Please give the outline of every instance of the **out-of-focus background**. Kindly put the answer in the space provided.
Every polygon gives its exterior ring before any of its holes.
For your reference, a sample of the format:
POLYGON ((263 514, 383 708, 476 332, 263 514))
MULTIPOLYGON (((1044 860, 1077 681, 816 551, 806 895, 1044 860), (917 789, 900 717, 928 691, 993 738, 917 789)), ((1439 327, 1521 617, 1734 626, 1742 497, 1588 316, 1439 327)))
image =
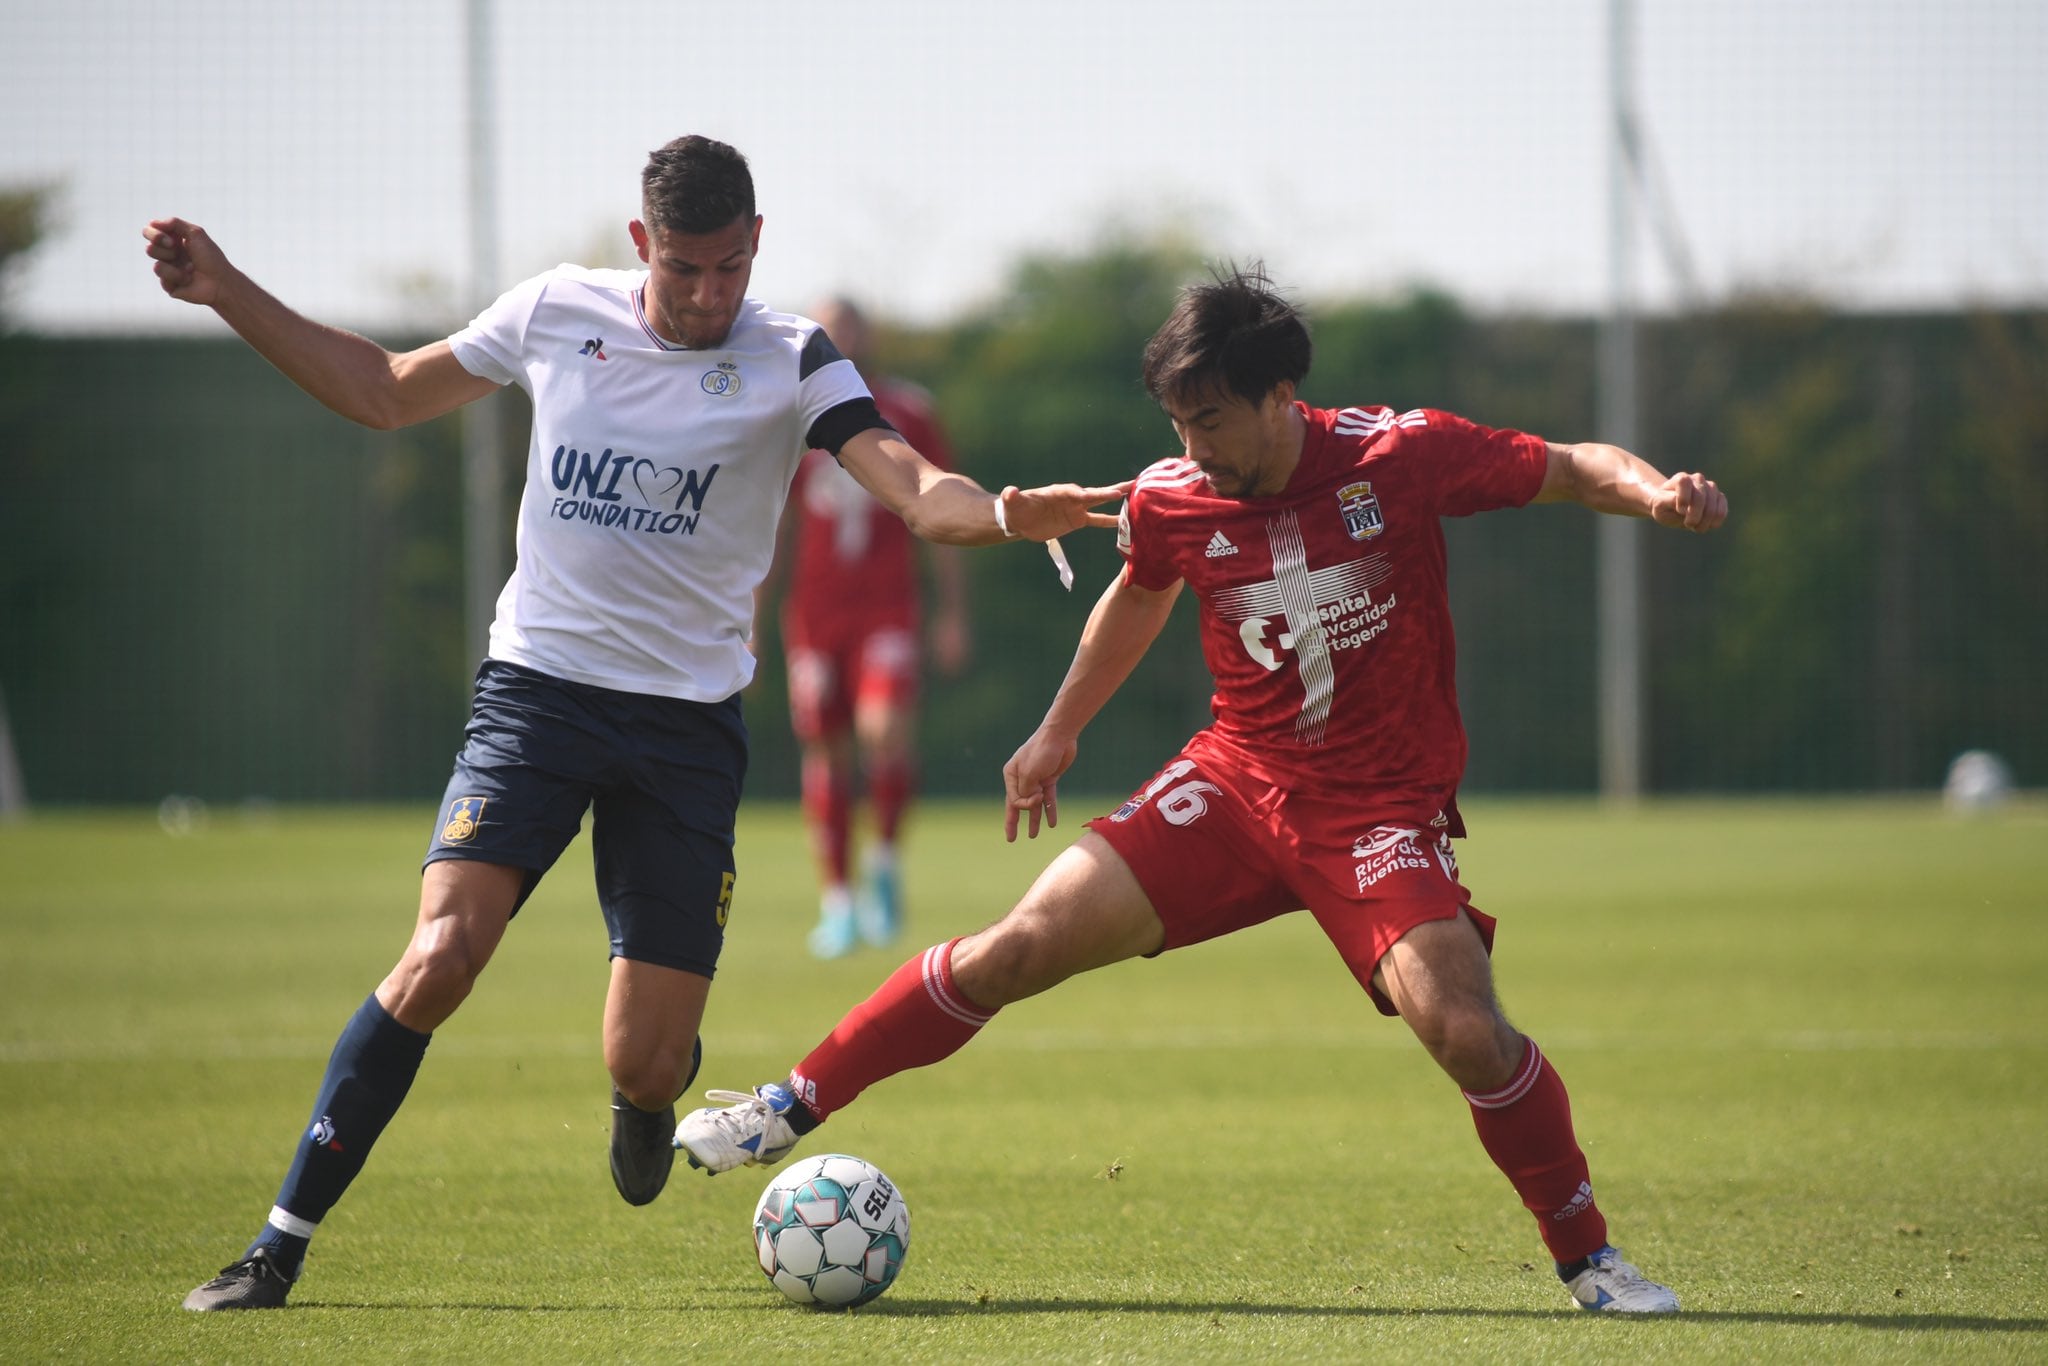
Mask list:
MULTIPOLYGON (((726 138, 751 157, 767 222, 754 292, 782 309, 849 293, 883 324, 880 367, 930 387, 967 469, 987 484, 1117 480, 1172 449, 1172 433, 1135 383, 1138 350, 1181 286, 1218 260, 1259 258, 1309 309, 1319 350, 1306 396, 1319 403, 1432 406, 1562 439, 1609 438, 1722 481, 1735 515, 1715 537, 1618 531, 1571 507, 1498 514, 1448 526, 1474 791, 1739 792, 1937 789, 1964 751, 1988 752, 1988 791, 2048 782, 2048 18, 2036 0, 1818 0, 1322 3, 778 4, 387 0, 318 8, 247 0, 79 0, 0 13, 0 804, 430 800, 457 745, 486 602, 504 576, 527 427, 520 395, 396 435, 359 431, 300 395, 206 313, 161 296, 142 254, 142 223, 172 213, 203 223, 238 263, 296 308, 401 347, 448 334, 500 289, 562 260, 624 265, 645 152, 683 131, 726 138)), ((923 725, 926 790, 984 794, 1053 691, 1115 552, 1100 534, 1070 538, 1081 581, 1068 597, 1028 546, 972 554, 976 666, 930 696, 923 725)), ((1093 732, 1069 786, 1120 793, 1154 770, 1207 715, 1187 610, 1093 732)), ((797 775, 776 664, 753 694, 754 795, 791 795, 797 775)))

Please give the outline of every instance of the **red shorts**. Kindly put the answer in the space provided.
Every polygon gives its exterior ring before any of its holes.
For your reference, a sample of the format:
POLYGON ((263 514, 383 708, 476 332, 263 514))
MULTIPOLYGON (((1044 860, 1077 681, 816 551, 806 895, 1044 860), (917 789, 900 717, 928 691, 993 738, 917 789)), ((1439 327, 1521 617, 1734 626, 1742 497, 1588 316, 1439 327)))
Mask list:
POLYGON ((829 641, 812 641, 792 633, 785 634, 792 727, 799 741, 814 742, 842 733, 850 727, 856 707, 881 705, 904 709, 915 706, 919 691, 919 632, 914 621, 893 620, 877 622, 863 631, 846 632, 829 641))
POLYGON ((1371 981, 1381 958, 1416 925, 1467 913, 1490 953, 1496 921, 1475 909, 1459 879, 1450 837, 1443 829, 1375 814, 1370 794, 1318 796, 1245 780, 1185 751, 1113 813, 1087 822, 1127 862, 1166 928, 1165 950, 1200 943, 1306 907, 1383 1014, 1398 1013, 1371 981))

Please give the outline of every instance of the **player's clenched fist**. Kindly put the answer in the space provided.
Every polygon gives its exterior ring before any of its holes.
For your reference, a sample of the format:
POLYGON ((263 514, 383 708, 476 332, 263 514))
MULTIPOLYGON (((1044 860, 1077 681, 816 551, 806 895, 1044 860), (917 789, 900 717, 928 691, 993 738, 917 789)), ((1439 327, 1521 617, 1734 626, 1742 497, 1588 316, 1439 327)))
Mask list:
POLYGON ((164 291, 172 297, 195 304, 213 304, 229 266, 227 260, 202 227, 177 218, 152 220, 143 231, 149 256, 155 261, 154 271, 164 291))
POLYGON ((1682 472, 1669 477, 1659 490, 1651 509, 1653 519, 1660 525, 1700 532, 1710 531, 1722 525, 1728 514, 1727 499, 1714 481, 1696 473, 1682 472))

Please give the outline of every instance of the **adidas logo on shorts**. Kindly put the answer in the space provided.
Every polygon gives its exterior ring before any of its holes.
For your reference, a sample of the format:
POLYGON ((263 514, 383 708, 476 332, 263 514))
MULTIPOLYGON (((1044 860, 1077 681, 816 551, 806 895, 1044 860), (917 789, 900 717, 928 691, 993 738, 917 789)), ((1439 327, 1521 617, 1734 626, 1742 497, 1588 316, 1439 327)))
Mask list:
POLYGON ((1204 553, 1206 558, 1217 558, 1238 553, 1238 548, 1227 539, 1219 529, 1213 534, 1206 547, 1204 553))

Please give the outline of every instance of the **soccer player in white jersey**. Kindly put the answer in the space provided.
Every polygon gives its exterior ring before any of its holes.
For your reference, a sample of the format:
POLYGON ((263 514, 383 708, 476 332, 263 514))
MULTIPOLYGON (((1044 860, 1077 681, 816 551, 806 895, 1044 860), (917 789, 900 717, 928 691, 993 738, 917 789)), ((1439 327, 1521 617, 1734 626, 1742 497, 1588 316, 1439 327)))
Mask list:
POLYGON ((518 909, 591 812, 598 895, 611 937, 611 977, 602 1033, 613 1088, 612 1176, 622 1197, 639 1206, 660 1193, 673 1161, 674 1104, 702 1059, 697 1032, 734 898, 733 824, 747 757, 739 694, 752 677, 752 611, 793 474, 806 449, 825 448, 923 539, 967 546, 1052 537, 1115 518, 1089 509, 1126 491, 1063 485, 990 494, 968 478, 933 467, 882 419, 863 381, 813 321, 772 311, 746 293, 762 225, 746 160, 729 145, 691 135, 654 151, 642 173, 642 216, 628 225, 645 270, 591 270, 565 265, 513 288, 455 335, 402 355, 295 313, 234 268, 201 227, 177 218, 151 221, 144 233, 159 282, 171 297, 209 307, 302 389, 341 415, 382 430, 430 419, 515 382, 533 399, 532 437, 517 532, 517 565, 500 596, 465 738, 427 852, 415 930, 397 965, 344 1026, 272 1211, 243 1257, 185 1298, 192 1310, 282 1307, 316 1226, 346 1188, 409 1089, 431 1034, 467 997, 518 909))
MULTIPOLYGON (((1218 937, 1306 907, 1382 1013, 1398 1014, 1463 1094, 1483 1147, 1530 1211, 1572 1300, 1591 1311, 1674 1312, 1677 1297, 1622 1260, 1610 1243, 1561 1079, 1541 1051, 1505 1019, 1488 967, 1495 923, 1460 884, 1451 839, 1465 833, 1455 800, 1467 752, 1457 709, 1441 518, 1556 499, 1702 533, 1723 523, 1727 502, 1713 482, 1690 472, 1669 477, 1610 444, 1556 444, 1431 410, 1315 409, 1295 399, 1312 353, 1305 324, 1258 272, 1189 290, 1145 350, 1144 384, 1170 417, 1185 453, 1144 470, 1125 506, 1119 542, 1127 563, 1094 608, 1070 670, 1045 719, 1005 767, 1010 839, 1026 812, 1030 836, 1057 819, 1057 781, 1075 759, 1079 735, 1155 640, 1183 587, 1198 599, 1204 658, 1216 682, 1212 725, 1111 814, 1096 818, 1000 922, 915 955, 780 1081, 685 1117, 675 1139, 708 1172, 773 1162, 877 1080, 951 1056, 1006 1006, 1084 971, 1218 937)), ((1322 1119, 1346 1110, 1342 1077, 1315 1105, 1322 1119)))

